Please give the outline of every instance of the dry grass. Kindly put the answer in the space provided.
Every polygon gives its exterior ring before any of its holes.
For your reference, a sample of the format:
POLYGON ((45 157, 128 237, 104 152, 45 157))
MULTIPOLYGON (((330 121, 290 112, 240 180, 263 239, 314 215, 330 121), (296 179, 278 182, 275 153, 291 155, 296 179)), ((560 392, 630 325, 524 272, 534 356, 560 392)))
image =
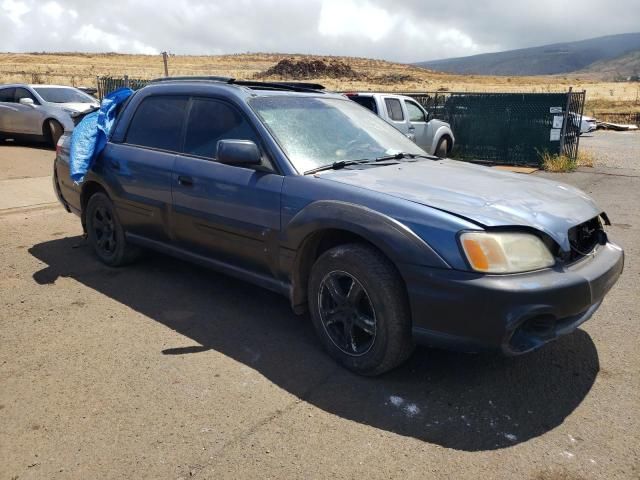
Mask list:
POLYGON ((550 172, 558 173, 574 171, 577 167, 577 161, 565 155, 557 154, 552 154, 546 151, 540 154, 543 169, 550 172))
MULTIPOLYGON (((338 57, 361 75, 358 79, 313 78, 330 89, 339 90, 435 91, 528 92, 543 93, 565 91, 572 85, 576 90, 587 90, 587 104, 585 113, 590 114, 599 111, 640 111, 640 87, 638 83, 624 83, 604 82, 585 76, 541 76, 519 77, 466 75, 456 75, 430 71, 406 65, 371 59, 348 57, 338 57), (401 82, 389 83, 388 78, 405 79, 401 82)), ((133 78, 154 78, 164 74, 161 56, 142 55, 65 53, 61 54, 17 54, 5 53, 0 55, 0 82, 59 83, 80 86, 95 86, 97 76, 109 75, 116 76, 128 75, 133 78)), ((303 60, 331 60, 337 57, 278 54, 241 54, 214 56, 171 56, 168 61, 171 75, 221 75, 244 79, 249 79, 273 66, 282 59, 303 60)))
POLYGON ((593 167, 595 163, 595 159, 591 153, 584 151, 579 151, 576 159, 572 159, 566 155, 554 154, 545 151, 540 153, 541 164, 544 170, 556 173, 569 172, 573 171, 578 167, 593 167))

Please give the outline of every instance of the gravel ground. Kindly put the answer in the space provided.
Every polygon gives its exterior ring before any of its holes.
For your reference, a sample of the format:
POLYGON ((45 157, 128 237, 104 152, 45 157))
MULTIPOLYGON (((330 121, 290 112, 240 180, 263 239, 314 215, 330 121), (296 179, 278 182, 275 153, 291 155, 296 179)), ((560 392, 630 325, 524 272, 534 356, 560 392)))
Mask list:
POLYGON ((589 134, 585 134, 580 137, 580 141, 579 148, 590 152, 596 160, 596 167, 623 168, 627 169, 640 170, 640 131, 622 132, 600 130, 589 134))
MULTIPOLYGON (((255 287, 170 258, 153 255, 128 268, 110 269, 99 263, 81 240, 80 221, 57 205, 0 210, 0 479, 221 478, 393 478, 574 480, 585 479, 636 479, 640 477, 640 359, 638 323, 640 267, 640 173, 628 167, 583 169, 570 175, 540 174, 576 185, 591 193, 612 218, 611 236, 627 250, 626 270, 595 316, 575 333, 526 356, 511 359, 419 349, 404 367, 375 379, 357 377, 336 366, 319 348, 308 318, 293 315, 285 299, 255 287)), ((50 172, 52 155, 19 147, 0 147, 0 171, 14 171, 13 182, 23 182, 20 172, 50 172)), ((613 144, 639 138, 598 133, 582 145, 608 137, 613 144)))

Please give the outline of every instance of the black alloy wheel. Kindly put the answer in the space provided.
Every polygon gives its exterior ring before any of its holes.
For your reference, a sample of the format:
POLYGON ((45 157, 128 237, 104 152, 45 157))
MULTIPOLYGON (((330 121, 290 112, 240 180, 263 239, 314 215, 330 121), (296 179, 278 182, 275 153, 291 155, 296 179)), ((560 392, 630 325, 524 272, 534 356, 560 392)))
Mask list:
POLYGON ((347 272, 339 271, 332 271, 325 276, 321 283, 318 298, 318 306, 322 323, 327 334, 336 347, 347 355, 358 356, 365 354, 371 349, 376 337, 376 319, 374 310, 368 294, 360 282, 347 272))

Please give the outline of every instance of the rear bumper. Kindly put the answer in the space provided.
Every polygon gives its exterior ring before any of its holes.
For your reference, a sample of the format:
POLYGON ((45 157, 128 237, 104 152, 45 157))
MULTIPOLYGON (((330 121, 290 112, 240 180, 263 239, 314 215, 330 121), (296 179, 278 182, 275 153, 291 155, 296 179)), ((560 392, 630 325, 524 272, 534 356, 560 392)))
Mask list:
POLYGON ((561 336, 572 332, 581 324, 590 318, 600 305, 604 297, 622 273, 625 253, 616 244, 608 243, 597 248, 595 253, 570 266, 523 274, 503 275, 485 275, 453 270, 443 270, 405 264, 402 270, 408 289, 413 321, 413 335, 416 343, 466 351, 499 350, 508 355, 517 355, 531 351, 561 336))

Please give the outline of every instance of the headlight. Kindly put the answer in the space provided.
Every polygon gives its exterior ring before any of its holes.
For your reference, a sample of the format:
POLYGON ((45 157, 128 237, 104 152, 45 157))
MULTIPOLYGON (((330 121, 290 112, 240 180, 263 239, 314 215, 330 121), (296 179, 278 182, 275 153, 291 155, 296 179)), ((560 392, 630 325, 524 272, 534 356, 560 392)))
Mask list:
POLYGON ((69 109, 64 108, 66 109, 63 110, 68 113, 69 113, 72 118, 78 117, 78 116, 82 113, 75 110, 69 109))
POLYGON ((476 271, 490 273, 514 273, 535 270, 550 267, 556 262, 546 245, 536 236, 528 233, 488 232, 466 232, 459 237, 464 252, 472 268, 476 271))

